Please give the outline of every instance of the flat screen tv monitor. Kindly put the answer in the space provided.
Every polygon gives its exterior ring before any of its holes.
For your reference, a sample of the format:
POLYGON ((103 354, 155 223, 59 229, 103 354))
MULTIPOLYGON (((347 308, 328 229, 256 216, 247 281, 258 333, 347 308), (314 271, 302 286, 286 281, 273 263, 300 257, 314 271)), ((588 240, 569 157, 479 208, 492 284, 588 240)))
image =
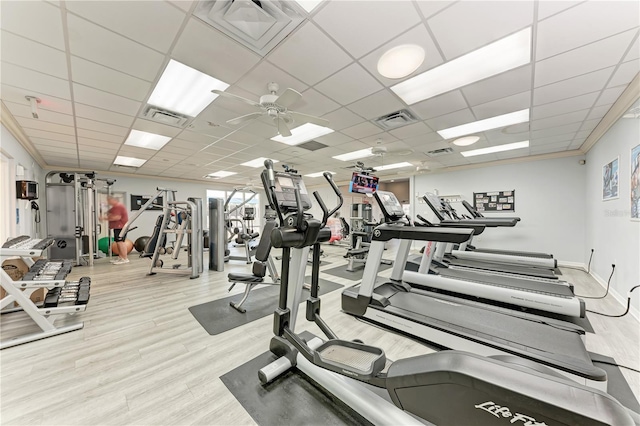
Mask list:
POLYGON ((349 188, 349 191, 355 193, 362 193, 366 194, 375 192, 377 190, 379 178, 378 177, 361 174, 357 172, 353 172, 349 188))

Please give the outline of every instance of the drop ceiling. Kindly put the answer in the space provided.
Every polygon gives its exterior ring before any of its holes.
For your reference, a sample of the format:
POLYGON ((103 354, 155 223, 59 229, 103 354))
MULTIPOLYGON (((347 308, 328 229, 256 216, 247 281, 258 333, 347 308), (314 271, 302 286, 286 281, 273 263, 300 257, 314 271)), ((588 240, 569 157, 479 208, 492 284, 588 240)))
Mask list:
MULTIPOLYGON (((258 157, 270 157, 309 173, 332 169, 338 181, 350 177, 349 164, 331 157, 383 144, 388 154, 364 159, 371 166, 409 161, 414 165, 438 169, 519 157, 577 150, 640 69, 640 3, 636 1, 336 1, 324 1, 310 13, 297 7, 304 19, 281 43, 262 55, 192 15, 201 4, 188 1, 1 1, 1 101, 17 122, 47 168, 78 168, 102 171, 124 171, 112 165, 117 155, 147 159, 142 168, 125 170, 136 175, 203 180, 205 175, 223 170, 237 173, 219 181, 240 185, 258 177, 259 169, 239 165, 258 157), (271 141, 278 131, 268 122, 254 121, 243 127, 233 127, 225 121, 254 111, 251 106, 218 97, 184 129, 139 118, 155 85, 170 58, 231 84, 228 92, 258 101, 271 80, 301 92, 304 97, 290 109, 327 118, 335 132, 315 139, 327 147, 312 151, 271 141), (377 60, 388 48, 412 42, 425 48, 426 60, 412 75, 426 71, 530 26, 533 34, 531 63, 409 106, 389 89, 400 81, 382 77, 376 70, 377 60), (465 150, 442 139, 435 131, 526 108, 531 108, 531 123, 483 132, 474 149, 530 139, 529 149, 465 158, 458 152, 465 150), (123 144, 132 128, 173 138, 159 152, 123 144), (406 108, 418 119, 416 123, 386 131, 373 123, 376 118, 406 108), (27 95, 40 97, 39 119, 32 118, 27 95), (452 154, 429 158, 425 152, 452 146, 452 154)), ((379 173, 383 178, 414 171, 416 167, 379 173)))

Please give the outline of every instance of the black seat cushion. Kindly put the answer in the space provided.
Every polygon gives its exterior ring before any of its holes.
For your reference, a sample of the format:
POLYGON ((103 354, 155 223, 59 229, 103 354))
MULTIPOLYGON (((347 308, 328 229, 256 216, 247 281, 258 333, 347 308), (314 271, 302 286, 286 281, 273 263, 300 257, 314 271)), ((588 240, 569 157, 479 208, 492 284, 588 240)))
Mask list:
POLYGON ((256 276, 251 274, 233 273, 228 274, 228 276, 229 282, 263 282, 263 277, 256 276))

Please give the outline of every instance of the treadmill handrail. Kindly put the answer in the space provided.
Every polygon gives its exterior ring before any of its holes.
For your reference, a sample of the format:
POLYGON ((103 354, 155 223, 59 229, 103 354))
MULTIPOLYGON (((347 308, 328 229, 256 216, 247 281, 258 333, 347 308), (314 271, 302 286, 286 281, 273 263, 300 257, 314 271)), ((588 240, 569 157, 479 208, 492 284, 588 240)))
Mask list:
POLYGON ((440 222, 442 225, 446 225, 458 223, 459 224, 478 225, 482 225, 486 227, 513 227, 517 224, 517 220, 510 218, 486 218, 481 218, 468 219, 450 220, 443 220, 440 222))
POLYGON ((374 229, 372 241, 388 241, 393 239, 412 240, 440 242, 455 243, 462 243, 469 240, 474 234, 473 229, 467 228, 432 228, 405 226, 399 226, 395 224, 382 224, 374 229))

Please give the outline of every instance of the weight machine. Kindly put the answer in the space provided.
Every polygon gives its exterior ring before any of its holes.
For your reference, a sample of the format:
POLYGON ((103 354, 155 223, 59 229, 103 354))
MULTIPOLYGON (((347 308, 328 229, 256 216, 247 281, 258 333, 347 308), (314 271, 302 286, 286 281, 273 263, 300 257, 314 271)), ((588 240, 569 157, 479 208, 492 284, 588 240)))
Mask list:
POLYGON ((245 206, 256 197, 257 193, 252 189, 247 186, 242 188, 235 188, 227 198, 224 205, 224 218, 227 235, 226 241, 227 245, 235 240, 236 246, 244 246, 245 250, 245 256, 231 256, 228 246, 225 250, 225 262, 231 260, 240 260, 244 261, 248 264, 252 263, 252 258, 255 254, 257 246, 252 246, 251 242, 261 235, 257 232, 253 232, 253 221, 255 218, 255 208, 251 206, 245 206), (241 191, 251 192, 251 196, 239 204, 230 209, 229 206, 235 194, 241 191), (241 210, 243 214, 242 219, 236 216, 241 210))
POLYGON ((116 179, 105 179, 97 178, 95 172, 77 171, 52 171, 47 174, 45 187, 47 210, 47 236, 54 239, 55 243, 49 250, 50 259, 73 260, 78 267, 85 259, 88 266, 93 266, 93 261, 98 255, 98 241, 102 226, 99 222, 99 211, 96 207, 96 201, 99 191, 104 191, 107 195, 111 195, 111 186, 115 183, 116 179))
POLYGON ((199 277, 203 270, 203 233, 202 198, 190 198, 186 201, 176 201, 176 190, 157 188, 157 194, 149 198, 145 204, 132 216, 122 229, 121 234, 125 236, 137 218, 150 206, 162 207, 164 213, 158 217, 153 235, 149 239, 141 256, 151 258, 151 266, 148 274, 153 275, 157 272, 177 273, 182 274, 186 272, 190 274, 191 279, 199 277), (165 267, 160 255, 165 254, 170 254, 172 260, 177 260, 182 247, 185 235, 187 239, 188 263, 185 268, 180 264, 174 264, 169 267, 165 267), (175 234, 176 238, 173 249, 166 247, 168 234, 175 234), (162 197, 162 204, 156 203, 162 197))

